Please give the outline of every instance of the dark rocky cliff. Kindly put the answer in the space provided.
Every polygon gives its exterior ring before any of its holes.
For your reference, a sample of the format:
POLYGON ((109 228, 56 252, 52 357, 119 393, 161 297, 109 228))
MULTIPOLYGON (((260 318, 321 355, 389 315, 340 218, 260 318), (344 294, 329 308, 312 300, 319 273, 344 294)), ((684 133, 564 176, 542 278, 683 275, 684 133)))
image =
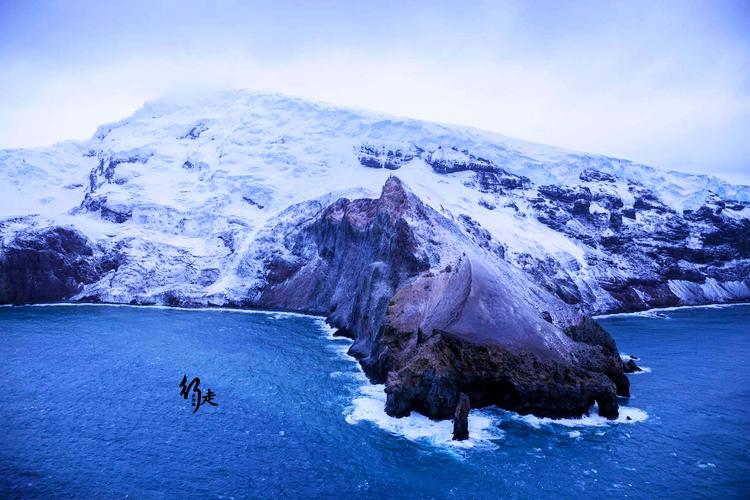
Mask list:
POLYGON ((38 228, 18 233, 9 242, 0 244, 0 303, 19 304, 60 301, 69 298, 83 290, 84 285, 97 281, 108 271, 116 268, 116 262, 97 254, 91 242, 79 232, 73 229, 59 226, 38 228))
POLYGON ((602 330, 591 333, 592 327, 577 310, 532 282, 529 276, 508 264, 492 251, 479 248, 454 223, 421 202, 395 177, 389 178, 379 199, 338 200, 282 239, 286 252, 266 259, 267 282, 254 305, 312 312, 326 315, 330 323, 355 340, 351 351, 374 382, 387 382, 387 412, 400 417, 415 410, 437 419, 452 418, 460 393, 467 394, 474 408, 494 404, 508 409, 545 416, 577 416, 585 413, 597 401, 601 415, 617 417, 617 395, 628 396, 629 387, 613 340, 602 330))

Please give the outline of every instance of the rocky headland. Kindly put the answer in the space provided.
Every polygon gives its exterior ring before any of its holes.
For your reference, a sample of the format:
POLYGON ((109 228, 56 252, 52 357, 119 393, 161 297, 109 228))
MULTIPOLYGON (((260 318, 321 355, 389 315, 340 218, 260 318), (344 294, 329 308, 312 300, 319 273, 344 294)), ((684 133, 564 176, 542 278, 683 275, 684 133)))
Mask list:
POLYGON ((154 102, 129 119, 102 127, 91 140, 39 150, 11 150, 0 153, 0 174, 6 196, 0 205, 0 304, 66 301, 281 309, 325 316, 330 324, 354 341, 350 351, 372 381, 386 384, 388 414, 404 417, 414 410, 435 419, 455 419, 455 438, 466 438, 468 409, 492 405, 525 414, 568 418, 588 413, 595 403, 601 416, 617 418, 618 398, 630 395, 626 373, 638 370, 633 360, 622 361, 613 339, 590 318, 594 314, 640 310, 652 307, 748 300, 750 290, 750 188, 731 186, 714 178, 664 172, 621 160, 560 151, 466 129, 362 114, 279 96, 231 93, 192 106, 154 102))

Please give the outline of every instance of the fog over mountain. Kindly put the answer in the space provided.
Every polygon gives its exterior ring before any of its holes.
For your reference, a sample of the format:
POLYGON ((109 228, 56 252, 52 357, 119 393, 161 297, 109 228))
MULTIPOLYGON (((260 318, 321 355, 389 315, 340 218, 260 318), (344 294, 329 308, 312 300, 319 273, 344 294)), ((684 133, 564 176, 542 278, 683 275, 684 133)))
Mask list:
POLYGON ((99 124, 124 117, 144 103, 168 93, 243 88, 275 92, 440 122, 462 124, 569 149, 625 158, 660 168, 717 175, 729 181, 750 184, 750 89, 748 85, 750 12, 745 1, 607 2, 385 2, 366 6, 337 0, 315 5, 300 1, 202 2, 193 0, 160 2, 128 1, 95 6, 89 2, 50 2, 0 2, 0 62, 5 72, 0 84, 0 147, 46 146, 62 140, 88 138, 99 124))

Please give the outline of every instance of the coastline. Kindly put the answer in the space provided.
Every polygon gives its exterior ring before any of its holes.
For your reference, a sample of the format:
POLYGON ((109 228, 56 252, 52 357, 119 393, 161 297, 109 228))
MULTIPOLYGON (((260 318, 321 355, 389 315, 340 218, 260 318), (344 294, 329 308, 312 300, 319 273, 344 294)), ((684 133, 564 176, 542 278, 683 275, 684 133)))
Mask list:
MULTIPOLYGON (((290 311, 263 309, 214 306, 178 306, 159 304, 141 304, 90 302, 55 302, 51 303, 26 304, 25 306, 40 307, 65 306, 63 307, 82 306, 149 308, 160 310, 223 312, 264 315, 268 317, 295 317, 312 319, 319 325, 325 338, 332 340, 337 339, 333 335, 335 328, 330 325, 324 316, 290 311)), ((409 425, 394 419, 384 411, 385 400, 379 390, 376 398, 371 391, 380 387, 369 379, 360 387, 352 403, 349 413, 345 414, 349 423, 355 423, 359 421, 369 421, 389 432, 403 436, 409 425), (394 428, 404 428, 394 432, 394 428)), ((698 308, 719 309, 750 304, 746 302, 725 303, 657 308, 642 311, 594 316, 594 320, 621 316, 626 317, 638 316, 647 317, 651 316, 657 311, 669 311, 698 308)), ((357 371, 366 377, 361 361, 349 353, 349 349, 340 353, 357 366, 357 371)), ((473 427, 481 441, 487 426, 475 423, 473 427)), ((483 408, 475 408, 473 416, 488 417, 481 411, 483 408)), ((573 419, 549 419, 553 422, 564 420, 574 420, 578 422, 580 418, 573 419)), ((21 305, 4 304, 5 307, 25 307, 21 305)), ((646 418, 633 418, 633 420, 640 421, 646 418)), ((619 422, 623 418, 618 418, 613 422, 619 422)), ((622 409, 632 410, 629 406, 622 409)), ((480 422, 487 424, 481 417, 480 422)), ((517 413, 506 409, 511 414, 517 413)), ((352 346, 349 339, 348 346, 352 346)))
POLYGON ((686 309, 696 309, 707 308, 720 309, 741 306, 750 306, 750 302, 722 302, 716 303, 697 305, 671 306, 665 307, 658 307, 632 312, 610 313, 590 316, 595 320, 616 317, 639 316, 652 316, 654 313, 664 311, 672 311, 686 309))
POLYGON ((51 303, 17 304, 0 304, 0 308, 28 307, 81 306, 115 307, 143 308, 176 310, 185 311, 197 311, 228 312, 248 314, 256 314, 279 315, 294 317, 302 317, 325 320, 325 316, 312 314, 281 310, 276 310, 252 308, 223 307, 219 306, 198 306, 194 307, 182 306, 174 306, 159 304, 136 304, 120 303, 98 302, 53 302, 51 303))
MULTIPOLYGON (((143 308, 164 309, 187 311, 202 311, 229 312, 249 314, 256 314, 283 315, 301 317, 306 317, 325 320, 327 318, 322 315, 277 309, 245 308, 226 306, 204 306, 200 305, 192 306, 175 306, 160 304, 136 304, 109 302, 51 302, 47 303, 15 304, 0 304, 0 308, 27 307, 77 306, 97 306, 143 308)), ((607 318, 644 315, 648 316, 656 312, 690 309, 713 308, 719 309, 740 306, 750 306, 750 301, 744 302, 723 302, 695 305, 656 307, 638 311, 609 313, 594 315, 590 317, 595 320, 607 318)))
POLYGON ((334 355, 350 363, 357 380, 353 382, 351 398, 343 413, 344 420, 351 426, 366 422, 389 434, 414 442, 420 442, 430 445, 433 449, 452 452, 474 449, 497 449, 496 440, 503 439, 506 433, 499 428, 503 422, 514 421, 538 429, 544 426, 556 426, 560 429, 598 427, 621 424, 633 424, 648 420, 648 414, 636 407, 621 406, 622 413, 616 420, 608 420, 596 415, 586 415, 576 418, 550 418, 525 415, 497 407, 471 408, 469 422, 471 432, 468 440, 456 441, 452 439, 452 422, 448 420, 433 420, 418 412, 399 418, 388 415, 385 410, 385 393, 383 384, 375 384, 368 378, 359 360, 348 352, 352 342, 350 338, 333 336, 336 329, 329 324, 324 316, 278 310, 212 306, 199 306, 191 307, 154 304, 139 304, 92 302, 54 302, 31 304, 4 304, 0 306, 5 308, 26 307, 81 307, 86 306, 189 311, 200 312, 222 312, 284 317, 296 317, 314 319, 319 328, 322 339, 331 343, 334 355))
MULTIPOLYGON (((358 363, 345 354, 351 339, 332 336, 333 329, 322 324, 319 333, 316 320, 312 335, 319 335, 329 356, 346 362, 328 369, 329 377, 339 380, 341 389, 334 389, 342 402, 330 416, 332 428, 361 440, 363 450, 376 450, 355 465, 382 455, 385 448, 397 459, 403 456, 422 458, 427 467, 445 470, 459 469, 464 475, 467 466, 481 478, 482 471, 499 469, 498 478, 513 473, 506 487, 518 492, 516 481, 527 481, 530 474, 545 477, 542 472, 551 468, 561 471, 560 475, 575 475, 577 481, 586 481, 586 488, 600 487, 605 480, 617 485, 613 491, 622 494, 620 486, 626 481, 636 484, 630 477, 652 481, 649 469, 677 463, 676 470, 714 481, 718 474, 731 475, 734 471, 724 458, 725 451, 712 451, 710 445, 699 441, 697 450, 683 454, 681 448, 664 446, 662 437, 665 424, 679 425, 679 409, 665 404, 645 389, 664 376, 638 378, 641 387, 636 399, 630 400, 619 421, 608 421, 591 414, 590 418, 551 420, 489 408, 468 417, 474 426, 468 442, 453 442, 450 438, 451 430, 448 422, 440 423, 415 415, 401 419, 391 418, 384 413, 380 387, 367 383, 358 363), (662 455, 643 454, 643 449, 655 442, 662 443, 656 451, 662 455), (672 451, 679 453, 679 458, 672 458, 672 451)), ((39 304, 40 310, 58 305, 73 306, 93 305, 117 307, 146 307, 237 312, 266 314, 272 312, 230 308, 177 308, 170 306, 143 306, 131 304, 91 304, 76 302, 39 304)), ((287 444, 296 437, 289 426, 284 426, 287 435, 277 437, 274 431, 262 438, 271 438, 287 444)), ((506 486, 491 476, 494 491, 506 486)), ((675 366, 679 366, 680 360, 674 359, 675 366)))

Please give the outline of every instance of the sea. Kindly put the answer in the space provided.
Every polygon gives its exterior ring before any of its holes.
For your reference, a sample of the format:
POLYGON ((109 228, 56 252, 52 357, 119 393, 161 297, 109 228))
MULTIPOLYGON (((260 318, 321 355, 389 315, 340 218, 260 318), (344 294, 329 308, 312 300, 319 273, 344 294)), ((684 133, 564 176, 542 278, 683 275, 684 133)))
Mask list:
POLYGON ((621 400, 620 419, 611 422, 594 415, 578 419, 550 420, 489 408, 471 411, 469 441, 453 442, 451 421, 435 422, 416 414, 399 420, 385 415, 383 385, 371 385, 348 353, 349 340, 336 338, 321 318, 285 313, 89 305, 0 307, 0 498, 623 498, 750 498, 750 305, 670 309, 597 318, 614 337, 622 354, 637 357, 643 372, 631 376, 632 398, 621 400))

